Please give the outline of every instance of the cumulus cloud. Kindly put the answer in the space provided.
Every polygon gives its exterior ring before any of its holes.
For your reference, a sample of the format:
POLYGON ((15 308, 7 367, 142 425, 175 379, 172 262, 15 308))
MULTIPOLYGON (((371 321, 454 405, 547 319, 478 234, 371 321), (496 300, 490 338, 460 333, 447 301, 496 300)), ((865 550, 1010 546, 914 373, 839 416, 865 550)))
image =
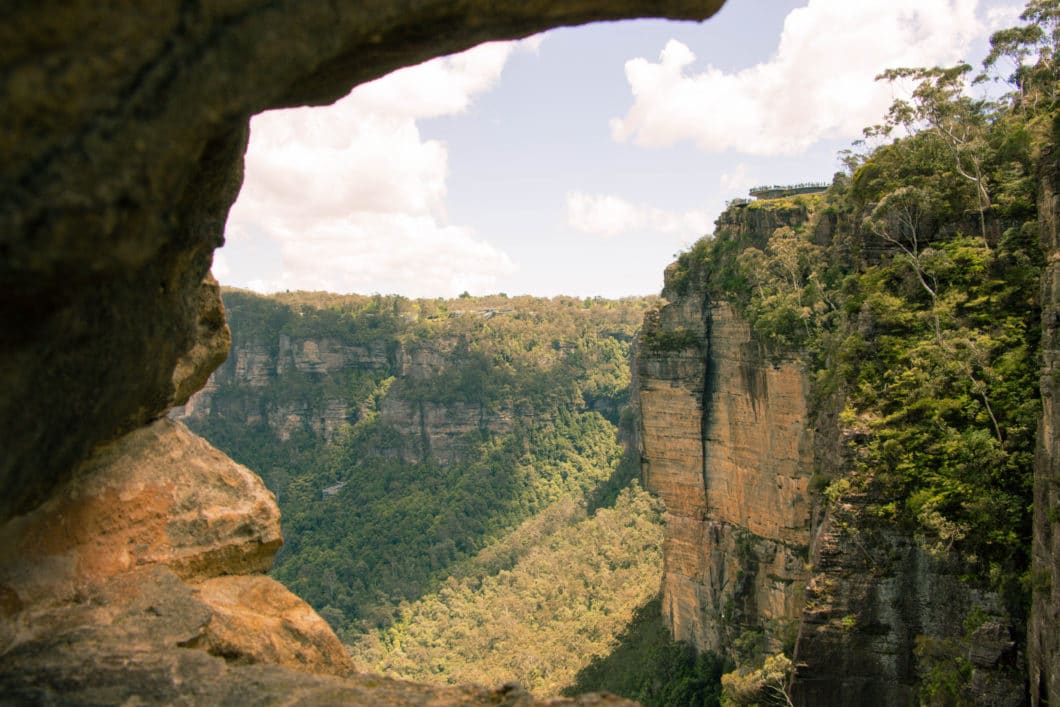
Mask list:
POLYGON ((884 69, 897 66, 948 65, 962 59, 972 40, 985 30, 975 12, 977 0, 811 0, 806 7, 795 9, 787 16, 777 50, 768 61, 736 72, 726 72, 710 65, 700 71, 693 70, 696 57, 688 47, 675 39, 667 43, 656 62, 639 57, 626 63, 625 70, 634 101, 625 117, 611 119, 612 138, 649 147, 668 146, 688 139, 707 152, 735 151, 755 155, 798 155, 819 139, 856 137, 866 125, 879 121, 893 98, 887 86, 872 80, 884 69))
POLYGON ((723 192, 727 193, 742 192, 754 186, 755 181, 751 176, 747 165, 740 163, 732 171, 724 172, 719 179, 719 184, 723 192))
POLYGON ((986 24, 989 31, 992 32, 1001 29, 1015 26, 1020 23, 1019 18, 1025 6, 1025 2, 1013 3, 1015 4, 996 6, 988 8, 986 12, 986 24))
POLYGON ((645 205, 633 204, 615 195, 572 192, 566 198, 568 225, 580 231, 609 238, 629 231, 648 231, 678 237, 684 240, 697 238, 710 230, 713 218, 704 210, 692 210, 676 213, 645 205))
POLYGON ((226 259, 221 251, 214 251, 211 270, 215 277, 221 280, 225 280, 229 275, 231 271, 226 259))
MULTIPOLYGON (((509 256, 477 237, 470 229, 448 223, 446 212, 447 149, 443 143, 422 138, 416 120, 465 112, 478 95, 493 88, 513 51, 536 51, 539 38, 520 42, 492 43, 400 71, 360 87, 331 107, 274 111, 252 119, 244 186, 229 216, 226 238, 250 248, 257 242, 279 246, 282 268, 276 277, 249 279, 236 283, 266 291, 285 289, 326 289, 334 291, 397 292, 413 296, 453 295, 465 289, 489 291, 500 277, 516 269, 509 256)), ((236 263, 226 263, 222 254, 217 262, 221 270, 236 271, 236 263)))

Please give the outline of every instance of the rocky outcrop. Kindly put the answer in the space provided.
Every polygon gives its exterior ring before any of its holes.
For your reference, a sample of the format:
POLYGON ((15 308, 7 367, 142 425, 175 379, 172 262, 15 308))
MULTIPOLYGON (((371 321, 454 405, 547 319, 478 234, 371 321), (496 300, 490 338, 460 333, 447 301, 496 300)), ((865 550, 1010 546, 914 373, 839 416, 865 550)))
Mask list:
POLYGON ((70 646, 107 655, 115 642, 128 642, 130 651, 200 649, 239 663, 267 663, 331 674, 349 674, 353 669, 338 639, 308 605, 273 580, 258 574, 268 569, 282 542, 277 504, 258 477, 219 452, 175 421, 161 420, 99 449, 45 504, 5 525, 0 533, 0 592, 6 599, 4 629, 0 635, 0 652, 32 673, 48 664, 30 660, 62 637, 70 646))
POLYGON ((1039 220, 1042 243, 1046 258, 1046 267, 1042 277, 1042 307, 1041 376, 1042 418, 1038 433, 1038 446, 1035 464, 1033 533, 1031 582, 1032 602, 1028 636, 1031 700, 1034 707, 1060 703, 1060 155, 1055 147, 1060 143, 1060 122, 1054 124, 1054 143, 1043 155, 1040 162, 1039 220))
POLYGON ((210 608, 211 616, 201 635, 183 646, 204 649, 211 654, 221 656, 230 662, 276 664, 324 674, 347 673, 352 667, 345 649, 326 622, 305 602, 293 594, 277 581, 262 575, 217 576, 194 584, 195 598, 210 608))
POLYGON ((164 564, 186 580, 193 581, 219 575, 267 570, 282 543, 278 509, 272 495, 253 472, 237 464, 177 422, 161 420, 98 450, 52 498, 39 508, 6 524, 0 531, 0 583, 19 596, 20 602, 68 599, 81 587, 148 564, 164 564))
POLYGON ((762 631, 765 642, 778 650, 793 639, 799 615, 810 534, 810 501, 807 490, 813 468, 812 439, 806 407, 806 382, 800 368, 791 362, 770 363, 751 339, 749 328, 725 302, 711 302, 701 290, 683 297, 677 296, 646 326, 637 361, 644 479, 648 488, 659 494, 666 504, 664 557, 663 608, 675 638, 689 641, 703 649, 726 653, 741 634, 762 631), (667 340, 665 332, 681 332, 667 340))

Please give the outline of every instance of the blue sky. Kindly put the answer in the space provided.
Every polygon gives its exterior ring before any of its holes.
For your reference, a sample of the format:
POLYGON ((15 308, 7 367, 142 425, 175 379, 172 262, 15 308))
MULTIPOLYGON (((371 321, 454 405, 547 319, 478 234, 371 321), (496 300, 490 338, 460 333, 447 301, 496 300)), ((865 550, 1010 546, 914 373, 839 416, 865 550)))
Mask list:
POLYGON ((835 155, 880 117, 894 94, 871 78, 888 66, 945 64, 982 57, 990 31, 1013 23, 1021 5, 1001 0, 732 0, 706 23, 635 21, 557 30, 516 43, 495 43, 399 72, 359 88, 332 107, 271 112, 253 119, 245 182, 226 229, 227 244, 215 257, 214 271, 222 283, 266 292, 288 289, 394 293, 415 297, 453 296, 461 292, 614 297, 659 292, 663 269, 677 253, 707 232, 727 199, 744 195, 753 184, 828 181, 840 167, 835 155))

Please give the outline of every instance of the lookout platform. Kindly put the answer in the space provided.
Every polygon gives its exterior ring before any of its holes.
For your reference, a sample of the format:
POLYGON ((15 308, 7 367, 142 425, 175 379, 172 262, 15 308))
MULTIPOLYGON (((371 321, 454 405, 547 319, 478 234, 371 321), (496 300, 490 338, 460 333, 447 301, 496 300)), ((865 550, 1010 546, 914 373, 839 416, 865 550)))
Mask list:
POLYGON ((750 195, 758 199, 773 199, 806 194, 819 193, 824 191, 830 186, 826 183, 802 183, 791 185, 774 185, 753 187, 749 191, 750 195))

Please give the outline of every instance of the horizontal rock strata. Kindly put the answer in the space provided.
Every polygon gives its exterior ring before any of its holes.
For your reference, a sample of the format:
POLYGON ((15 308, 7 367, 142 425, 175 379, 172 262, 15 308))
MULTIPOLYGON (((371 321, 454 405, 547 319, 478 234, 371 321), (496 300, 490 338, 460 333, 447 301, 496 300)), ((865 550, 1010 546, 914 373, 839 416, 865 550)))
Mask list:
POLYGON ((763 628, 773 644, 793 636, 801 608, 800 600, 810 536, 810 507, 807 489, 813 466, 812 441, 806 408, 806 381, 796 364, 767 362, 752 342, 748 326, 724 303, 708 303, 701 294, 677 298, 659 312, 659 321, 647 323, 645 342, 659 332, 685 332, 685 340, 670 349, 644 344, 638 351, 639 402, 645 482, 666 502, 663 595, 664 612, 676 638, 713 651, 725 652, 743 629, 763 628))

